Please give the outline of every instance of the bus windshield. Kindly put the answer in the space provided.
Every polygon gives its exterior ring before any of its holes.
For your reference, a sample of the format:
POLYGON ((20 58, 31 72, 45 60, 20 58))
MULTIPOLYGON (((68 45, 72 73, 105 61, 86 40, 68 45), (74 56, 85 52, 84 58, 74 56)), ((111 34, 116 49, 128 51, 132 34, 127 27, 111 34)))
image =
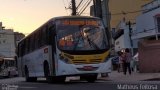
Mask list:
POLYGON ((57 21, 57 37, 58 47, 62 50, 94 50, 99 50, 106 49, 108 45, 106 36, 104 27, 103 26, 100 20, 91 19, 87 20, 85 19, 67 19, 65 20, 61 20, 57 21))

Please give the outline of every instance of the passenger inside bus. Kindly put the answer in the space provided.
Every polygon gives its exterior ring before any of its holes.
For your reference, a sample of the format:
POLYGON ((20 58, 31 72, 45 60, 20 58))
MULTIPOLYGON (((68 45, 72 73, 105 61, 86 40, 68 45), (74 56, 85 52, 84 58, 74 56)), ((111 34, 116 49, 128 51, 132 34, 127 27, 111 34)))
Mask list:
POLYGON ((74 44, 74 43, 71 37, 66 36, 66 37, 60 39, 59 42, 59 46, 62 48, 73 48, 74 44))
POLYGON ((63 38, 59 40, 59 45, 60 47, 64 47, 65 45, 65 39, 63 38))

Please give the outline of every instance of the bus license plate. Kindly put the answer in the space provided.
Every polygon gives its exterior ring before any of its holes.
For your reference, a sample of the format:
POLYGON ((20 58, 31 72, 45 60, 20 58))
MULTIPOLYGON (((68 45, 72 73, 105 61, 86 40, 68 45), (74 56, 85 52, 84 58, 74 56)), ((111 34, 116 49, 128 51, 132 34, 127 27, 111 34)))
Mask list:
POLYGON ((84 66, 83 69, 86 70, 93 70, 93 67, 91 66, 84 66))

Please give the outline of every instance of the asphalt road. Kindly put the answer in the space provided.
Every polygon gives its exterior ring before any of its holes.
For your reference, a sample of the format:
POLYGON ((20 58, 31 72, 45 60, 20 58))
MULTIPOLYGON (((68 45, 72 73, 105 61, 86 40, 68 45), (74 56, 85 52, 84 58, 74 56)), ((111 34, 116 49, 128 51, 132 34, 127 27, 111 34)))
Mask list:
POLYGON ((65 83, 57 83, 59 84, 52 83, 48 83, 44 80, 46 79, 40 79, 36 82, 25 82, 24 78, 20 77, 18 77, 14 78, 0 79, 0 90, 160 90, 160 82, 158 81, 148 81, 132 82, 119 82, 107 80, 98 80, 94 83, 89 83, 85 81, 73 80, 75 81, 68 81, 65 83))

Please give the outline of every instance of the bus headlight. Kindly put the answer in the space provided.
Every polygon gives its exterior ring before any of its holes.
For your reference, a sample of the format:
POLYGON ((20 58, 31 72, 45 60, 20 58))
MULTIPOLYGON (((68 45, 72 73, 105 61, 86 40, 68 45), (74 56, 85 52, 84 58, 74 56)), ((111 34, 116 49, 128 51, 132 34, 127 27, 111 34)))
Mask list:
POLYGON ((66 63, 70 63, 70 60, 66 58, 62 60, 66 63))
POLYGON ((60 54, 59 56, 60 60, 66 63, 70 64, 71 62, 71 61, 60 54))
POLYGON ((60 60, 64 62, 69 64, 70 63, 71 63, 69 59, 63 57, 63 59, 61 56, 60 60))

